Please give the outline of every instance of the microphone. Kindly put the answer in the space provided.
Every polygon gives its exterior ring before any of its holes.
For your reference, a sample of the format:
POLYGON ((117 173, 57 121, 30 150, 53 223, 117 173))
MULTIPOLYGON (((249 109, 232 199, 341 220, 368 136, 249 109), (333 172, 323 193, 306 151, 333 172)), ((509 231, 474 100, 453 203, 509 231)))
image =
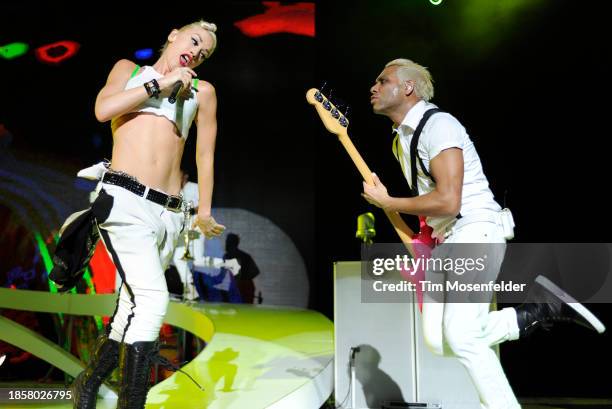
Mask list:
POLYGON ((181 90, 183 85, 182 80, 181 82, 180 80, 175 82, 172 92, 168 99, 171 104, 174 104, 180 91, 181 90))
POLYGON ((368 212, 358 216, 357 221, 357 227, 356 238, 361 239, 364 243, 368 244, 372 244, 372 239, 376 236, 375 223, 375 219, 373 213, 368 212))

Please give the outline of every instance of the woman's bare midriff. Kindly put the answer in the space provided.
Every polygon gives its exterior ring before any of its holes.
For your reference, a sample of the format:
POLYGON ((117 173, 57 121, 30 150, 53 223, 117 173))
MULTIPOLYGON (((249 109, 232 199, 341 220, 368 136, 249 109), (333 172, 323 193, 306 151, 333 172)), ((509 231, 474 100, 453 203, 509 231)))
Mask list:
POLYGON ((164 117, 146 113, 129 113, 113 121, 113 147, 111 163, 111 169, 124 172, 137 178, 140 182, 153 188, 176 196, 181 190, 181 180, 180 167, 184 146, 184 140, 178 132, 173 122, 164 117))

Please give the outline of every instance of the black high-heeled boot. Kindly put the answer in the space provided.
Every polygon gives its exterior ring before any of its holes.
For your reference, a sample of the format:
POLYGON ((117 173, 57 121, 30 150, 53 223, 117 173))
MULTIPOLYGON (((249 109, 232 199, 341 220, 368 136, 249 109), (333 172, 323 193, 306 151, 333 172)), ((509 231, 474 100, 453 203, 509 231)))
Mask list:
POLYGON ((109 338, 105 333, 97 338, 90 361, 87 366, 75 379, 71 387, 73 394, 73 409, 95 409, 97 396, 100 386, 110 375, 117 366, 119 361, 119 343, 109 338))
POLYGON ((150 372, 152 364, 158 364, 173 371, 178 371, 186 375, 200 390, 205 390, 191 376, 159 354, 159 340, 147 342, 142 341, 131 344, 121 344, 119 361, 120 375, 120 388, 117 409, 143 409, 145 405, 150 383, 150 372))

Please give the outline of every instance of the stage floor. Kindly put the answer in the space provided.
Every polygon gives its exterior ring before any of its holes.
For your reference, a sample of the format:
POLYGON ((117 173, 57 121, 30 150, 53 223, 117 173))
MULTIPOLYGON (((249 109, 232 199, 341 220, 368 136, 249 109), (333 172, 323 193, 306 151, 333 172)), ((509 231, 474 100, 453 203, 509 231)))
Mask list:
MULTIPOLYGON (((233 304, 209 304, 183 303, 171 301, 165 322, 194 334, 208 343, 204 350, 182 368, 206 389, 201 392, 183 373, 175 373, 150 389, 146 407, 162 409, 218 408, 253 409, 261 408, 284 409, 320 409, 333 391, 333 323, 315 311, 294 308, 233 304)), ((83 315, 110 315, 114 308, 114 297, 110 295, 89 296, 0 289, 0 308, 6 308, 83 315)), ((76 374, 81 370, 80 361, 30 330, 0 316, 0 339, 19 346, 70 374, 76 374)), ((612 408, 612 401, 599 399, 553 398, 521 398, 523 409, 587 409, 612 408)), ((27 408, 67 409, 73 407, 70 401, 63 402, 13 403, 0 402, 0 409, 27 408)), ((116 395, 108 393, 106 398, 97 400, 97 409, 116 408, 116 395)), ((49 384, 41 384, 40 388, 50 388, 49 384)), ((8 387, 0 383, 0 388, 8 387)))
MULTIPOLYGON (((320 408, 333 391, 333 323, 315 311, 288 307, 273 307, 257 305, 180 303, 172 301, 165 322, 191 332, 208 343, 203 351, 183 367, 206 390, 200 391, 189 378, 181 373, 175 373, 150 389, 146 407, 150 409, 230 408, 243 409, 270 408, 305 409, 320 408)), ((79 296, 67 294, 61 295, 29 291, 26 298, 22 293, 20 299, 29 299, 28 307, 15 306, 18 291, 0 289, 0 307, 41 310, 43 304, 54 306, 50 310, 69 309, 63 313, 78 313, 80 303, 91 303, 94 298, 105 297, 94 314, 104 315, 112 310, 113 298, 106 296, 79 296), (34 298, 45 296, 62 299, 41 301, 34 298), (57 300, 67 304, 66 308, 58 307, 57 300), (66 303, 67 296, 75 298, 66 303)), ((2 409, 21 408, 72 408, 71 404, 46 402, 29 404, 1 403, 2 409)), ((13 336, 12 343, 39 356, 41 348, 34 346, 39 340, 28 342, 22 337, 20 343, 13 336)), ((98 400, 97 408, 115 408, 117 398, 109 393, 107 398, 98 400)), ((0 339, 12 338, 3 330, 15 332, 14 324, 0 320, 0 339)), ((40 357, 60 367, 61 358, 40 357)), ((68 372, 66 363, 62 369, 68 372)))

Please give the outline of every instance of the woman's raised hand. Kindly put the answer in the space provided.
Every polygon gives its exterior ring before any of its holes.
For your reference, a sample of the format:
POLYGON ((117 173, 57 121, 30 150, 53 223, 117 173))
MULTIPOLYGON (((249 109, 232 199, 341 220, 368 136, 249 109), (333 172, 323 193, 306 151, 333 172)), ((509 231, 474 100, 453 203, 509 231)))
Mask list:
POLYGON ((183 84, 182 92, 189 91, 191 87, 192 79, 198 75, 191 68, 187 67, 177 67, 165 76, 158 81, 161 91, 171 90, 170 91, 174 88, 174 84, 178 81, 181 81, 183 84))

